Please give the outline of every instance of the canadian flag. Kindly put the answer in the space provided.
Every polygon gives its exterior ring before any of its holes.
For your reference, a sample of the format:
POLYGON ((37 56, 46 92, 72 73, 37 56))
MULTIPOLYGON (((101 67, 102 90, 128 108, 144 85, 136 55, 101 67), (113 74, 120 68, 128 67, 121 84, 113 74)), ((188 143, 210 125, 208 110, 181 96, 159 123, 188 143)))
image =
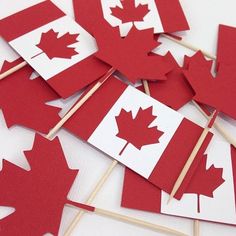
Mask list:
POLYGON ((202 155, 199 166, 186 189, 182 198, 181 201, 175 200, 168 204, 167 205, 168 194, 153 185, 129 169, 126 169, 125 174, 122 197, 122 206, 129 208, 171 215, 191 218, 233 225, 236 225, 236 153, 236 149, 228 143, 215 138, 214 138, 207 149, 205 155, 202 155))
POLYGON ((43 2, 16 13, 5 18, 0 21, 0 33, 3 38, 49 83, 55 90, 59 94, 63 97, 67 97, 86 86, 107 72, 109 67, 94 57, 93 55, 97 50, 96 41, 91 35, 72 19, 59 9, 50 1, 43 2))
POLYGON ((75 15, 78 20, 91 32, 97 31, 95 27, 94 20, 95 18, 99 23, 103 17, 113 28, 119 26, 121 33, 124 37, 130 30, 134 26, 141 30, 150 28, 154 28, 154 33, 173 32, 179 31, 188 30, 189 28, 188 24, 181 6, 178 0, 94 0, 74 0, 75 15), (102 11, 99 10, 102 8, 102 11))
MULTIPOLYGON (((68 130, 85 140, 89 143, 120 162, 165 191, 170 192, 176 180, 191 152, 198 140, 203 130, 203 128, 186 119, 182 115, 136 89, 123 83, 114 77, 109 79, 87 102, 65 125, 68 130), (181 148, 181 152, 177 151, 181 148)), ((197 158, 178 194, 181 197, 183 191, 195 169, 198 164, 197 158)), ((199 153, 204 152, 212 136, 210 133, 199 153)))

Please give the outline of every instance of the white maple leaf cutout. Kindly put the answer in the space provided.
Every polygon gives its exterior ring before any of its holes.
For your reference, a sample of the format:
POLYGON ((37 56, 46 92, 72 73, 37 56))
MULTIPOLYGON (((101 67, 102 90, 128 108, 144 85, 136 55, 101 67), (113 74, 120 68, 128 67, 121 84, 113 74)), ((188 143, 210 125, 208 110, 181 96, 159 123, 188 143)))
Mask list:
POLYGON ((30 169, 30 168, 24 154, 24 151, 32 149, 35 133, 27 129, 17 126, 11 127, 9 130, 6 124, 4 116, 2 111, 0 109, 0 171, 2 168, 2 160, 5 159, 11 162, 16 165, 25 169, 30 169))

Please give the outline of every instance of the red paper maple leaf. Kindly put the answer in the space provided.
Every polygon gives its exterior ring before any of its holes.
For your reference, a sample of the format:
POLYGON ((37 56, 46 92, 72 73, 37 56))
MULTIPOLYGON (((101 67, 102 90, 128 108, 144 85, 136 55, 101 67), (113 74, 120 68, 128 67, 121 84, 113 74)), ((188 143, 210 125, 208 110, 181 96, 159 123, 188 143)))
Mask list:
POLYGON ((117 135, 116 136, 127 141, 127 142, 123 149, 121 150, 120 154, 121 156, 123 152, 129 143, 130 143, 140 150, 144 145, 154 144, 159 142, 159 138, 163 135, 163 132, 158 130, 157 126, 153 127, 149 127, 151 124, 157 117, 152 114, 152 107, 148 107, 150 108, 144 109, 140 108, 135 118, 133 118, 132 113, 133 112, 127 112, 123 108, 118 116, 116 116, 116 120, 119 131, 117 135))
POLYGON ((195 93, 194 100, 207 105, 213 107, 217 110, 223 112, 228 115, 235 119, 236 119, 236 108, 235 104, 236 96, 236 72, 234 66, 220 64, 218 72, 215 79, 211 73, 211 66, 212 62, 206 61, 204 57, 201 53, 196 54, 189 60, 189 64, 188 69, 184 73, 186 77, 193 89, 195 93))
POLYGON ((32 59, 44 53, 50 58, 48 59, 58 58, 62 58, 71 59, 72 57, 73 56, 78 54, 79 53, 75 51, 75 47, 68 47, 78 42, 77 39, 79 35, 80 34, 73 34, 67 33, 60 37, 58 37, 58 33, 51 29, 48 32, 42 33, 41 39, 39 44, 35 45, 39 48, 44 52, 42 52, 32 57, 32 59))
POLYGON ((223 168, 215 168, 213 164, 209 169, 206 169, 207 155, 205 155, 199 165, 197 170, 193 176, 190 183, 185 192, 188 193, 196 193, 198 197, 198 212, 200 212, 200 195, 204 195, 213 198, 213 193, 218 187, 222 185, 225 181, 222 177, 223 173, 223 168))
POLYGON ((121 2, 123 8, 119 7, 113 7, 111 8, 112 12, 112 15, 118 18, 122 21, 122 23, 132 22, 139 21, 143 21, 143 18, 149 13, 148 4, 139 4, 136 8, 135 3, 135 1, 133 0, 122 0, 121 2))
MULTIPOLYGON (((166 76, 167 80, 161 81, 154 81, 156 82, 149 81, 148 83, 151 97, 152 97, 170 107, 175 110, 179 109, 192 100, 194 94, 193 90, 186 79, 183 73, 183 68, 181 68, 170 53, 167 53, 164 57, 164 58, 169 64, 173 65, 173 70, 169 72, 166 76)), ((144 87, 140 85, 139 89, 143 92, 144 92, 144 87)), ((159 54, 154 56, 159 56, 160 58, 159 54)))
POLYGON ((67 197, 72 184, 78 172, 77 170, 72 170, 68 168, 65 158, 58 139, 51 141, 45 139, 38 135, 35 140, 33 150, 25 152, 26 156, 31 168, 29 172, 6 161, 3 162, 3 168, 0 174, 0 205, 15 208, 15 212, 4 219, 0 220, 0 235, 9 236, 20 235, 33 236, 41 236, 47 233, 58 235, 59 228, 64 205, 68 202, 67 197))
POLYGON ((123 38, 120 36, 119 29, 115 28, 107 27, 104 26, 97 30, 95 37, 96 37, 99 50, 96 54, 98 58, 106 62, 126 76, 133 84, 138 80, 143 79, 155 81, 156 80, 166 80, 166 74, 172 69, 172 65, 166 62, 165 58, 159 57, 155 57, 150 54, 153 49, 154 49, 161 44, 154 39, 153 30, 149 29, 140 31, 135 28, 132 28, 128 35, 123 38))
MULTIPOLYGON (((60 119, 58 113, 61 109, 46 105, 45 103, 59 98, 57 94, 51 89, 43 79, 39 77, 33 80, 29 79, 33 71, 28 65, 20 70, 12 74, 0 82, 0 107, 3 111, 4 115, 6 119, 7 126, 10 127, 16 124, 24 126, 35 130, 43 133, 47 133, 60 119)), ((22 60, 20 59, 12 63, 6 62, 4 64, 1 73, 11 68, 22 60)))

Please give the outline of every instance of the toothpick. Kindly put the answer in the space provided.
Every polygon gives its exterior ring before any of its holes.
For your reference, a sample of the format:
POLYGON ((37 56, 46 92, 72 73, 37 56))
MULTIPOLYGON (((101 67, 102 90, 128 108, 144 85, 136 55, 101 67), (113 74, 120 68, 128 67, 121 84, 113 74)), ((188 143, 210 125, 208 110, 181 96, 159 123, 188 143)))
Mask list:
POLYGON ((0 80, 1 80, 12 74, 21 69, 27 65, 28 65, 26 61, 24 61, 19 64, 13 67, 5 72, 1 74, 0 75, 0 80))
POLYGON ((147 222, 136 218, 130 217, 123 215, 111 212, 111 211, 104 210, 102 209, 96 208, 95 211, 97 214, 111 218, 121 221, 133 224, 140 226, 156 231, 164 233, 166 233, 179 236, 187 236, 187 235, 181 232, 177 231, 173 229, 158 225, 147 222))
POLYGON ((116 213, 114 212, 99 208, 79 203, 71 202, 73 201, 68 201, 67 205, 68 204, 74 207, 83 209, 84 210, 88 212, 92 212, 96 214, 110 218, 123 222, 136 225, 142 227, 155 231, 165 233, 172 235, 181 236, 187 236, 187 235, 183 233, 173 229, 164 226, 153 224, 149 222, 139 219, 116 213))
POLYGON ((145 93, 149 96, 151 95, 150 92, 150 90, 149 85, 147 80, 142 80, 142 81, 144 88, 145 93))
POLYGON ((117 69, 111 68, 93 87, 83 96, 81 100, 80 99, 73 108, 60 120, 48 134, 46 137, 49 139, 52 139, 57 132, 76 112, 92 95, 107 81, 116 70, 117 69))
POLYGON ((179 176, 176 181, 172 190, 168 201, 167 204, 169 204, 171 200, 172 200, 182 184, 184 179, 192 164, 207 136, 215 121, 218 114, 218 111, 215 111, 212 115, 207 125, 203 131, 198 141, 193 150, 179 176))
POLYGON ((207 57, 213 60, 216 60, 217 59, 216 56, 212 55, 209 53, 195 46, 194 46, 187 42, 182 40, 179 40, 175 38, 170 36, 170 35, 165 34, 161 34, 163 37, 168 39, 184 47, 196 52, 199 51, 200 51, 207 57))
POLYGON ((198 220, 194 220, 194 233, 193 231, 194 234, 192 235, 196 236, 200 236, 200 221, 198 220))
MULTIPOLYGON (((90 195, 86 202, 86 204, 91 204, 102 187, 110 176, 115 167, 119 164, 118 163, 115 159, 112 163, 101 178, 97 184, 95 188, 90 195)), ((81 210, 73 220, 66 230, 64 236, 70 236, 79 222, 82 216, 84 215, 85 211, 81 210)))
MULTIPOLYGON (((215 121, 214 125, 214 129, 215 127, 216 129, 226 140, 227 141, 231 144, 236 148, 236 141, 234 137, 221 125, 216 121, 215 121)), ((203 116, 209 120, 210 118, 203 110, 198 104, 198 103, 193 100, 192 101, 192 102, 197 109, 203 114, 203 116)))

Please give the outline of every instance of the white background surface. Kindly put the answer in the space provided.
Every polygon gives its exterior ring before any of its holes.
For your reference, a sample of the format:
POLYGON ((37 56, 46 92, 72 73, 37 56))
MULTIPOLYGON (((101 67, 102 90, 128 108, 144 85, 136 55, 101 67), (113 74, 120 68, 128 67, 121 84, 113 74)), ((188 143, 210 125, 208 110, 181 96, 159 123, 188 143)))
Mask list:
MULTIPOLYGON (((180 0, 191 27, 191 31, 184 34, 185 40, 215 55, 216 44, 218 31, 218 24, 222 23, 236 26, 236 21, 235 14, 236 4, 235 0, 180 0)), ((74 184, 69 196, 72 200, 84 202, 102 174, 110 164, 111 160, 91 147, 62 130, 59 134, 70 168, 79 168, 81 171, 74 184)), ((119 208, 120 203, 123 177, 123 167, 118 165, 102 189, 94 202, 95 206, 111 210, 143 219, 154 223, 172 227, 192 236, 193 221, 191 220, 136 211, 119 208)), ((120 235, 139 236, 146 236, 163 235, 159 233, 115 221, 92 214, 86 214, 76 228, 73 234, 75 236, 116 236, 120 235)), ((20 127, 15 127, 8 131, 4 128, 4 122, 0 114, 0 158, 5 158, 25 168, 29 168, 22 153, 23 149, 31 149, 33 133, 20 127), (15 148, 14 142, 18 144, 18 148, 15 148)), ((202 222, 201 225, 201 236, 236 236, 236 228, 222 225, 202 222)), ((40 0, 0 0, 0 18, 35 3, 40 2, 40 0)), ((192 55, 192 52, 181 47, 173 43, 163 39, 162 52, 169 50, 178 58, 180 63, 184 54, 192 55)), ((180 111, 191 119, 200 124, 204 125, 205 121, 192 105, 187 105, 180 111)), ((65 207, 59 236, 62 235, 66 228, 77 212, 65 207)), ((55 3, 70 15, 72 14, 72 6, 71 1, 65 0, 54 0, 55 3)), ((221 120, 230 132, 236 137, 236 122, 229 119, 221 120)), ((2 63, 3 59, 14 59, 14 53, 0 53, 0 66, 2 63)), ((0 52, 7 47, 1 40, 0 42, 0 52)), ((70 101, 66 101, 65 105, 70 104, 70 101)), ((0 217, 4 211, 0 211, 0 217)), ((63 105, 63 102, 58 103, 63 105)))

